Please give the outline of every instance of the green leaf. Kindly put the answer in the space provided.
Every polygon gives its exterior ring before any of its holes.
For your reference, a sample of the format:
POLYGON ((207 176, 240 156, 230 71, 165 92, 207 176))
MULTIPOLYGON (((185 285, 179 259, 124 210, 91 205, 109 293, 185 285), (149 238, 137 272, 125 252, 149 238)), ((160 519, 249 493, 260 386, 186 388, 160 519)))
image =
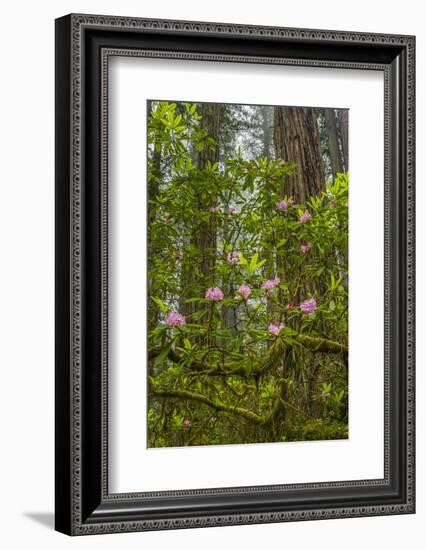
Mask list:
POLYGON ((250 263, 249 268, 249 272, 252 273, 256 270, 257 261, 258 257, 258 253, 256 252, 253 256, 250 263))
MULTIPOLYGON (((199 320, 203 317, 208 313, 208 310, 206 309, 202 309, 192 314, 191 319, 195 321, 195 320, 199 320)), ((190 326, 188 323, 186 326, 190 326)))
POLYGON ((164 304, 160 298, 153 296, 152 295, 152 300, 158 305, 164 314, 167 313, 167 312, 169 308, 164 304))
POLYGON ((240 258, 240 263, 245 266, 249 265, 248 264, 247 260, 244 258, 245 257, 241 255, 240 258))
POLYGON ((171 345, 170 345, 166 347, 165 347, 155 359, 156 364, 157 363, 161 363, 167 356, 171 349, 171 345))

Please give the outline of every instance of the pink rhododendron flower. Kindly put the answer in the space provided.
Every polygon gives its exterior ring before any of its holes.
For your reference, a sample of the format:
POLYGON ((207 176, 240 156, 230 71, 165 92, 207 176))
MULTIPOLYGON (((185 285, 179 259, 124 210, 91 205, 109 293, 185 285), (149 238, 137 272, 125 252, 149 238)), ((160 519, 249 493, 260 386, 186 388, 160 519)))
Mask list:
POLYGON ((305 223, 311 219, 312 217, 312 216, 309 212, 304 212, 299 218, 299 220, 301 223, 305 223))
POLYGON ((311 313, 315 312, 317 308, 317 304, 315 300, 316 299, 311 298, 302 302, 300 305, 300 310, 304 313, 311 313))
POLYGON ((167 314, 166 318, 166 322, 167 326, 171 327, 182 326, 186 324, 186 320, 184 316, 176 312, 172 312, 167 314))
POLYGON ((184 428, 189 428, 190 426, 190 420, 188 419, 184 419, 182 424, 184 428))
POLYGON ((300 249, 303 254, 307 253, 312 247, 312 244, 310 243, 303 243, 305 244, 301 244, 300 249))
POLYGON ((223 300, 224 299, 224 295, 221 289, 217 287, 213 288, 208 288, 205 294, 205 298, 208 298, 213 300, 214 301, 218 302, 223 300))
POLYGON ((232 253, 228 253, 227 260, 231 265, 236 265, 240 263, 241 253, 237 252, 230 252, 232 253))
POLYGON ((284 327, 285 326, 284 323, 281 323, 277 324, 271 323, 268 327, 268 332, 273 336, 278 337, 281 331, 284 327))
POLYGON ((275 206, 277 210, 283 211, 287 210, 288 206, 287 202, 284 200, 280 200, 282 201, 278 201, 275 206))
POLYGON ((217 213, 219 211, 219 207, 214 204, 209 208, 210 212, 215 213, 217 213))
POLYGON ((251 291, 250 287, 244 284, 239 287, 238 292, 242 297, 245 301, 246 300, 250 297, 251 293, 251 291))
POLYGON ((277 277, 273 278, 275 279, 271 279, 266 281, 262 284, 261 288, 265 290, 271 290, 280 284, 280 279, 277 277))

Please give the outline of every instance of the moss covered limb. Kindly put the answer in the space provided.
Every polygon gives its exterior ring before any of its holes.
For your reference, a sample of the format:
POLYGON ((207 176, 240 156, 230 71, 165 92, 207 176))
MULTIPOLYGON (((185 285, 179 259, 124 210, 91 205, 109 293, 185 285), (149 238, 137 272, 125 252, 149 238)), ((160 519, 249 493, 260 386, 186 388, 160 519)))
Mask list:
POLYGON ((172 398, 187 399, 202 403, 216 410, 238 415, 255 424, 262 425, 270 423, 277 415, 282 405, 282 400, 281 400, 284 384, 281 380, 278 386, 277 395, 270 413, 263 415, 259 415, 245 408, 233 406, 225 403, 219 400, 213 400, 204 395, 186 390, 174 389, 167 389, 152 387, 150 391, 150 395, 163 398, 172 398))
POLYGON ((157 397, 188 399, 202 403, 218 411, 221 411, 236 414, 245 418, 248 420, 257 424, 263 424, 265 418, 247 409, 226 404, 218 400, 214 401, 204 395, 186 390, 174 389, 153 389, 150 394, 157 397))
POLYGON ((315 353, 316 352, 335 354, 340 353, 348 353, 348 347, 338 342, 326 338, 318 337, 307 336, 300 334, 294 337, 294 341, 295 340, 310 351, 315 353))
MULTIPOLYGON (((190 363, 188 363, 187 368, 200 374, 207 375, 213 375, 222 376, 231 374, 240 375, 247 375, 247 370, 245 366, 235 362, 231 361, 224 364, 221 363, 211 364, 207 362, 195 359, 192 359, 190 363)), ((171 348, 166 357, 171 361, 177 364, 181 363, 186 359, 185 356, 180 356, 176 351, 171 348)), ((156 347, 148 351, 148 360, 153 360, 162 352, 162 348, 156 347)))
MULTIPOLYGON (((299 345, 313 353, 343 354, 347 358, 348 347, 333 340, 327 338, 307 336, 299 334, 292 337, 294 343, 282 338, 277 339, 273 346, 269 349, 263 357, 259 357, 257 362, 253 366, 250 372, 255 374, 264 370, 284 352, 286 348, 289 348, 295 345, 299 345)), ((249 373, 246 365, 232 361, 224 363, 211 364, 194 358, 186 367, 201 374, 215 376, 238 375, 245 376, 249 373)), ((172 347, 167 354, 168 359, 177 364, 182 363, 186 357, 179 355, 172 347)), ((148 356, 150 360, 154 359, 162 352, 162 348, 158 347, 150 350, 148 356)))

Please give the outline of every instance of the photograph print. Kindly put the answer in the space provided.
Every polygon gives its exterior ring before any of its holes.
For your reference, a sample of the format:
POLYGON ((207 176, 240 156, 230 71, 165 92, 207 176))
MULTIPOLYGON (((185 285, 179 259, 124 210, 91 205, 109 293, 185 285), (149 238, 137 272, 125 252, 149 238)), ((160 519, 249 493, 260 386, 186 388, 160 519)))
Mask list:
POLYGON ((147 102, 147 154, 148 294, 147 317, 148 369, 147 441, 150 448, 348 439, 349 428, 348 407, 348 186, 348 110, 331 108, 204 103, 153 99, 147 102))

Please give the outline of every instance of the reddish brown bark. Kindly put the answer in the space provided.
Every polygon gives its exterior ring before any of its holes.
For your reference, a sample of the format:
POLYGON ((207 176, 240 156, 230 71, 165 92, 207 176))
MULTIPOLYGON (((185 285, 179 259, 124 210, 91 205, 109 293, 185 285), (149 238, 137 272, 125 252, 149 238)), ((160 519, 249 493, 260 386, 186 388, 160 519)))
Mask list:
POLYGON ((318 194, 323 188, 323 173, 316 113, 313 108, 297 107, 276 107, 274 114, 274 137, 276 158, 297 165, 297 171, 294 175, 286 177, 285 194, 292 196, 297 203, 305 203, 309 196, 318 194))

